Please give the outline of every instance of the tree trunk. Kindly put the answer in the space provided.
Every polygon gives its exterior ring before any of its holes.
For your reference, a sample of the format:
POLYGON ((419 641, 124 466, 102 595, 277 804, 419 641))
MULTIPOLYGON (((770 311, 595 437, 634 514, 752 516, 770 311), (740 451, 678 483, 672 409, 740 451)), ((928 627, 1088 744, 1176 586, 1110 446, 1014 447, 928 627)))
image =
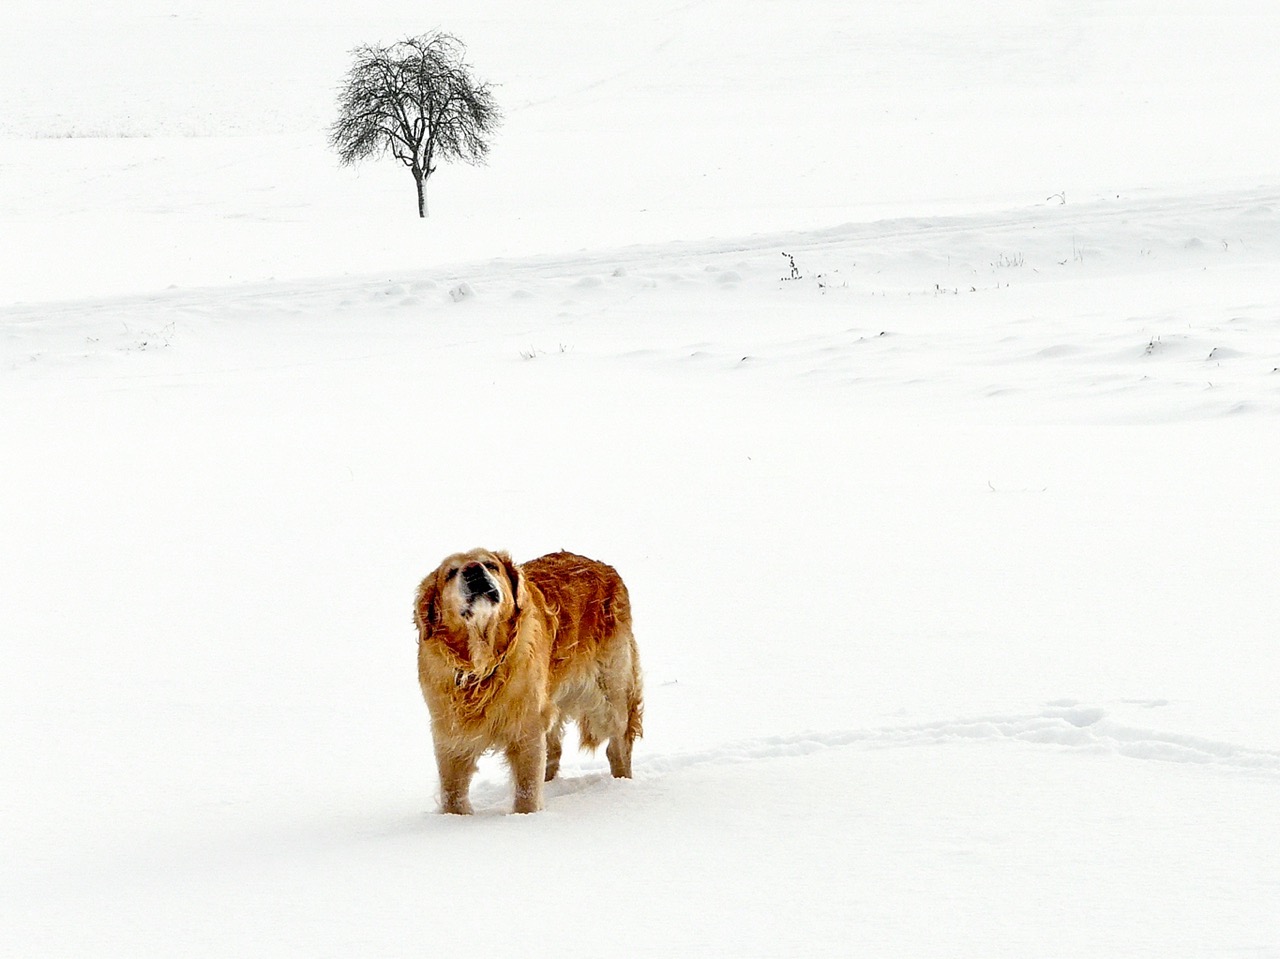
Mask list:
POLYGON ((416 186, 418 211, 420 218, 427 218, 427 211, 425 187, 425 177, 421 170, 415 169, 412 172, 414 177, 416 186))

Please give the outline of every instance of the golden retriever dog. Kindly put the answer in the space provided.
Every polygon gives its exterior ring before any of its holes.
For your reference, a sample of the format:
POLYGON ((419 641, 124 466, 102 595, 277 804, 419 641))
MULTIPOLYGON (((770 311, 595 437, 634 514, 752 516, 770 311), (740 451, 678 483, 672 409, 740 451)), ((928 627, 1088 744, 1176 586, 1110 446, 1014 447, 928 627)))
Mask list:
POLYGON ((565 723, 576 721, 583 749, 592 750, 605 740, 612 776, 630 779, 633 742, 642 735, 642 688, 628 593, 618 573, 608 565, 569 552, 556 552, 517 566, 505 552, 478 549, 449 556, 419 585, 415 604, 419 680, 430 714, 441 789, 442 812, 470 814, 469 786, 480 756, 490 749, 501 750, 510 765, 515 791, 514 812, 535 812, 543 807, 543 783, 557 776, 565 723))

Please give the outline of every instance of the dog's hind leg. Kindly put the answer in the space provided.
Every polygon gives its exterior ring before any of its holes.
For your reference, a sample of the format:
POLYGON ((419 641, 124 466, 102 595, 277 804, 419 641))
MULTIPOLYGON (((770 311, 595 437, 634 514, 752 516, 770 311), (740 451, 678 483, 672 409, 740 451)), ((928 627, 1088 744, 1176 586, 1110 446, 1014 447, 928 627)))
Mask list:
POLYGON ((565 724, 563 716, 557 718, 546 734, 546 765, 544 778, 546 782, 552 781, 557 775, 562 752, 562 742, 565 724))
POLYGON ((626 706, 621 723, 610 738, 606 752, 613 777, 618 778, 632 778, 632 752, 635 739, 642 735, 642 707, 640 689, 638 682, 627 689, 626 706))
POLYGON ((606 687, 611 713, 612 727, 606 752, 614 778, 632 778, 632 752, 634 741, 642 735, 642 682, 636 641, 627 628, 622 638, 622 653, 606 687))
POLYGON ((611 773, 614 778, 632 778, 631 765, 631 759, 633 740, 625 735, 616 735, 610 739, 606 750, 606 754, 610 764, 611 773))

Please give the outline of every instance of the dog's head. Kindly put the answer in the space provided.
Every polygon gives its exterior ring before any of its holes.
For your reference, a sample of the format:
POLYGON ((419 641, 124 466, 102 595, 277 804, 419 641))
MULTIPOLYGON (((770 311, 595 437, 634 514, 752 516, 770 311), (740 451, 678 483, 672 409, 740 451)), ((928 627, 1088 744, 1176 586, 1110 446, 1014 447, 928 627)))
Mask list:
POLYGON ((421 643, 434 639, 445 644, 476 673, 485 675, 505 649, 527 597, 523 574, 507 553, 477 549, 448 556, 420 585, 414 612, 421 643))

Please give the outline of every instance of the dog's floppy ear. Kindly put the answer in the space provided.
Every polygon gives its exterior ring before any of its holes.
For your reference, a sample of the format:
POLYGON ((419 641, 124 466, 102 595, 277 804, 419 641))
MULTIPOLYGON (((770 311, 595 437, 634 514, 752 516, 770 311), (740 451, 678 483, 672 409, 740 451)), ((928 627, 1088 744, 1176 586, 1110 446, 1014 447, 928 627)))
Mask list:
POLYGON ((528 603, 528 594, 523 573, 519 566, 515 564, 508 553, 500 552, 496 554, 503 566, 507 577, 511 585, 513 601, 515 607, 513 618, 518 617, 522 609, 528 603))
POLYGON ((438 588, 436 582, 436 574, 434 573, 422 581, 418 590, 415 605, 415 620, 419 633, 418 643, 425 641, 434 630, 438 622, 438 588))

